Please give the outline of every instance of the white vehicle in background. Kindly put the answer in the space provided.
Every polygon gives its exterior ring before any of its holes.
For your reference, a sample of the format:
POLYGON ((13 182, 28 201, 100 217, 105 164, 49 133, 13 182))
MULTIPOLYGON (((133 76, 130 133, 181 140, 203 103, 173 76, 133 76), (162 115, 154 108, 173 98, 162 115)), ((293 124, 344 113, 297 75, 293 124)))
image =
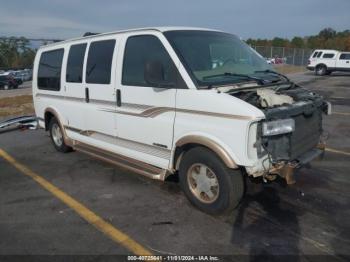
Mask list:
POLYGON ((321 49, 319 50, 315 50, 311 55, 308 61, 307 69, 314 71, 316 75, 328 75, 335 71, 350 72, 350 52, 342 52, 335 50, 321 49))
POLYGON ((322 114, 330 109, 322 97, 293 83, 286 77, 273 71, 263 58, 237 37, 227 33, 206 29, 166 27, 161 28, 138 29, 94 35, 43 46, 37 51, 33 71, 33 94, 35 110, 40 126, 49 131, 53 145, 58 151, 68 152, 74 149, 133 171, 154 179, 165 180, 170 174, 178 174, 181 187, 190 201, 203 211, 214 214, 233 209, 239 203, 244 191, 244 175, 274 179, 278 174, 292 184, 294 170, 309 162, 323 152, 324 144, 320 138, 322 133, 322 114))

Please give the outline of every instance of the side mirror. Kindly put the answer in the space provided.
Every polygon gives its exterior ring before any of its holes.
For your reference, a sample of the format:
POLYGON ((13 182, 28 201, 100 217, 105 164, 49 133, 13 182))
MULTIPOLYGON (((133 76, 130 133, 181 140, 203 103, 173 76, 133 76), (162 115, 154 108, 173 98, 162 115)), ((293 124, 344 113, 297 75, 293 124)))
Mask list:
POLYGON ((165 71, 164 66, 161 61, 154 60, 152 61, 147 61, 145 65, 144 72, 144 77, 147 83, 148 84, 154 87, 161 88, 171 88, 175 86, 175 83, 164 79, 165 71))

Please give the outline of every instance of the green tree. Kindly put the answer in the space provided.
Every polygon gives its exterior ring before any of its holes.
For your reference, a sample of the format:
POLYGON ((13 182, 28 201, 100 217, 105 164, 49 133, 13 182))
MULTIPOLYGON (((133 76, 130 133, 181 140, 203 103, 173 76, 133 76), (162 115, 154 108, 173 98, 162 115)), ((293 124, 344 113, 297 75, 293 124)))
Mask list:
POLYGON ((291 43, 292 47, 301 48, 305 47, 304 46, 304 39, 300 37, 294 37, 291 41, 291 43))
POLYGON ((7 38, 3 37, 4 38, 0 38, 0 68, 12 68, 31 67, 34 60, 35 55, 35 51, 29 47, 30 43, 29 40, 23 37, 11 37, 7 38))
POLYGON ((278 38, 280 37, 276 37, 272 39, 272 46, 277 47, 281 47, 288 46, 289 42, 289 40, 288 39, 278 38))
POLYGON ((321 30, 318 35, 318 36, 327 40, 331 38, 334 38, 336 35, 336 31, 334 29, 330 28, 326 28, 322 30, 321 30))

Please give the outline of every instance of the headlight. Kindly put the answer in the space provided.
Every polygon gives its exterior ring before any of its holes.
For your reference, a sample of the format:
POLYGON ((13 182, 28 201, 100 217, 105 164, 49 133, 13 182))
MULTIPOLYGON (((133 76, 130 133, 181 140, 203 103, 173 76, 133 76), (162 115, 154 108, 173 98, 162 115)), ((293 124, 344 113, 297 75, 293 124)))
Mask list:
POLYGON ((294 119, 281 119, 283 120, 278 120, 274 121, 264 122, 262 128, 263 136, 271 136, 288 133, 293 132, 295 129, 295 123, 294 119))

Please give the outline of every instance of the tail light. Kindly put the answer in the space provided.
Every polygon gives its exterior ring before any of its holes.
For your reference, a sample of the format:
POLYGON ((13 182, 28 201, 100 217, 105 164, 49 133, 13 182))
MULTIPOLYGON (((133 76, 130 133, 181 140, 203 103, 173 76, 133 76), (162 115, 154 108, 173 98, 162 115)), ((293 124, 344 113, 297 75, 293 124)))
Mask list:
POLYGON ((311 63, 310 58, 308 61, 308 65, 311 63))

